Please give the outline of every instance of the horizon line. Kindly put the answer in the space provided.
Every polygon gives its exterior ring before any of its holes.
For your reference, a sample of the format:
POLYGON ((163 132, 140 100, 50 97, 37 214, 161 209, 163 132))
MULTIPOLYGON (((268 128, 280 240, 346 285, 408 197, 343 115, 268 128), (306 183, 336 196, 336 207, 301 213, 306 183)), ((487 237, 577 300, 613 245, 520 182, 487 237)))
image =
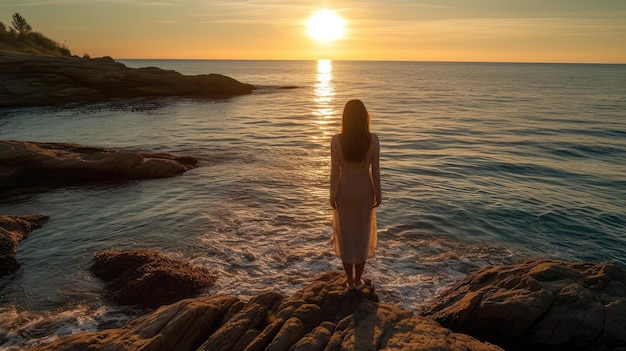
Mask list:
MULTIPOLYGON (((566 64, 589 65, 626 65, 626 61, 622 62, 591 62, 559 61, 486 61, 478 60, 474 61, 468 60, 415 60, 393 59, 333 59, 327 58, 305 59, 268 59, 236 58, 114 58, 114 60, 163 60, 198 61, 315 61, 324 60, 350 62, 409 62, 432 63, 463 63, 516 64, 566 64)), ((102 57, 110 56, 108 54, 102 57)))

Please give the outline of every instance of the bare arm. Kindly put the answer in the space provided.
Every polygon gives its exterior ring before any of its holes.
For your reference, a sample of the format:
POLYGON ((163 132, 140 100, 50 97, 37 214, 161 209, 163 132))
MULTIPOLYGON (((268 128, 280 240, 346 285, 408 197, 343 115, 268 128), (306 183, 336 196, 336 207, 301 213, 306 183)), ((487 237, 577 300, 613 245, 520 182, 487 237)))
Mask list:
POLYGON ((330 203, 333 208, 337 208, 336 200, 339 188, 340 174, 340 157, 339 152, 338 137, 334 136, 331 140, 331 164, 330 187, 330 203))
POLYGON ((371 171, 372 173, 372 178, 374 189, 375 198, 374 203, 374 207, 378 207, 382 202, 382 195, 380 175, 379 157, 380 153, 380 149, 379 140, 376 134, 372 134, 373 141, 372 143, 374 148, 373 152, 374 152, 372 159, 371 171))

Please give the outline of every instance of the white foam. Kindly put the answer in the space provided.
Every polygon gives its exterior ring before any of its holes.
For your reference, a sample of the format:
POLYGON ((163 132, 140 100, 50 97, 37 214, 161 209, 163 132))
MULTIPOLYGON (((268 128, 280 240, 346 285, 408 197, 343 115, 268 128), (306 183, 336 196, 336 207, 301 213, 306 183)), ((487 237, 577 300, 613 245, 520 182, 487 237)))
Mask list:
POLYGON ((19 310, 13 305, 0 307, 0 339, 1 343, 0 350, 4 351, 29 349, 41 345, 81 332, 93 332, 104 326, 119 327, 125 324, 130 320, 132 313, 101 306, 92 307, 85 304, 77 304, 69 308, 43 311, 31 311, 19 310))

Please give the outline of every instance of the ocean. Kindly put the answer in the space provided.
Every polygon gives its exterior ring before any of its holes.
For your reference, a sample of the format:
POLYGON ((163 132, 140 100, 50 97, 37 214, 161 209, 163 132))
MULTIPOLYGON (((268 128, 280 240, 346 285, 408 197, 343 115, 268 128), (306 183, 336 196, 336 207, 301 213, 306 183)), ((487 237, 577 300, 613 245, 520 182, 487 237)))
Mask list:
POLYGON ((209 268, 220 277, 207 294, 227 294, 247 298, 268 289, 289 295, 312 282, 318 274, 342 267, 331 246, 331 210, 328 199, 330 137, 339 131, 343 106, 350 98, 362 99, 371 114, 371 130, 380 136, 383 203, 377 210, 379 242, 375 258, 367 262, 364 276, 373 280, 381 301, 417 311, 422 304, 469 273, 484 266, 511 263, 528 256, 575 261, 612 262, 626 268, 626 65, 333 61, 118 60, 131 67, 155 66, 188 74, 220 73, 259 87, 253 94, 225 99, 157 98, 0 110, 0 139, 76 143, 110 148, 174 153, 199 158, 199 167, 173 178, 64 188, 0 200, 0 214, 13 215, 32 213, 50 215, 50 220, 20 244, 17 258, 23 267, 14 274, 0 278, 0 350, 27 348, 75 333, 120 326, 141 312, 104 301, 102 283, 87 271, 94 253, 104 249, 153 249, 209 268))

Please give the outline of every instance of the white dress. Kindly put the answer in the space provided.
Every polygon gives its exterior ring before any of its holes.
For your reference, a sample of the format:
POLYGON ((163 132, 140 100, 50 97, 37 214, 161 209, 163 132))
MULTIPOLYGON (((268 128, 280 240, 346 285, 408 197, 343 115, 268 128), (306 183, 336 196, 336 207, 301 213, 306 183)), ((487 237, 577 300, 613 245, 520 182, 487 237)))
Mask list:
POLYGON ((375 198, 381 196, 379 161, 379 141, 378 136, 372 133, 371 144, 364 161, 360 163, 349 163, 343 158, 338 134, 332 137, 331 144, 331 199, 336 199, 337 207, 334 211, 333 232, 333 241, 336 254, 347 264, 358 264, 373 256, 377 243, 377 237, 376 214, 374 204, 375 198))

